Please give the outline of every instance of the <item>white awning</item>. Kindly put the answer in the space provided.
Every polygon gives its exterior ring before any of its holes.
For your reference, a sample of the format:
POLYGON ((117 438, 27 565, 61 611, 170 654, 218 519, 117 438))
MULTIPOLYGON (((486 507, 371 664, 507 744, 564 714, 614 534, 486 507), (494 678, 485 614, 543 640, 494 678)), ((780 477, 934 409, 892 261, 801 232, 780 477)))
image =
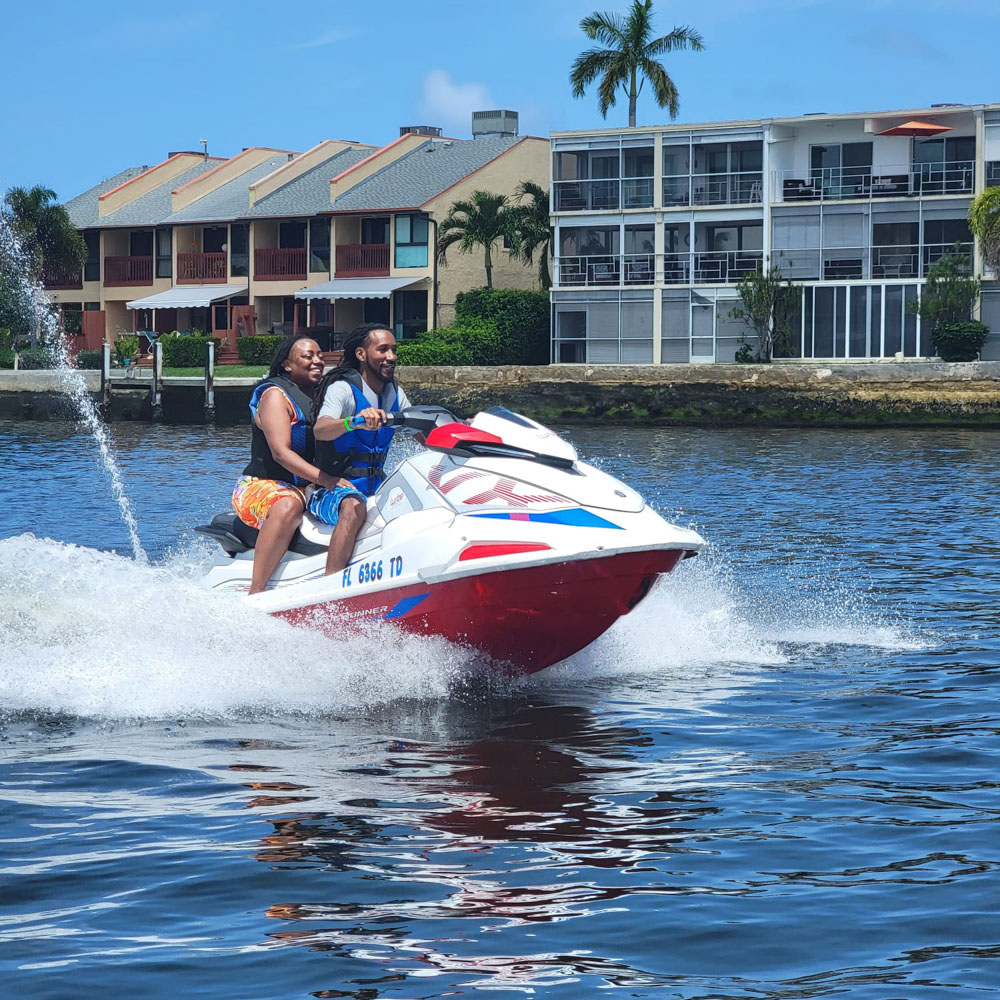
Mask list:
POLYGON ((333 299, 344 298, 383 299, 391 297, 393 292, 402 288, 419 283, 426 282, 426 278, 415 279, 410 277, 375 277, 373 278, 343 278, 335 279, 299 290, 295 294, 296 299, 333 299))
POLYGON ((166 291, 125 303, 128 309, 161 309, 206 307, 217 301, 239 295, 246 295, 248 291, 247 285, 206 285, 177 286, 166 291))

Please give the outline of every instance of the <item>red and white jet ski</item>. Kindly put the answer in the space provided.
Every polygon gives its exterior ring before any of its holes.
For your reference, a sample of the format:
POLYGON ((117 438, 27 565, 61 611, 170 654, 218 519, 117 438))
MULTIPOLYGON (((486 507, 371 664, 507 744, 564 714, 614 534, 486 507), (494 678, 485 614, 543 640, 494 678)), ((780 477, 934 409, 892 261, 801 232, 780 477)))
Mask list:
MULTIPOLYGON (((403 461, 368 501, 368 514, 348 568, 331 576, 323 576, 330 529, 307 516, 265 592, 246 598, 265 611, 299 624, 340 634, 351 621, 383 620, 417 633, 439 635, 477 649, 524 672, 538 671, 587 646, 646 597, 655 581, 705 544, 696 532, 669 524, 626 485, 580 460, 571 444, 535 421, 501 408, 487 409, 467 424, 440 407, 412 407, 394 417, 394 423, 423 431, 428 449, 403 461)), ((246 590, 249 586, 256 533, 231 513, 216 516, 210 525, 195 529, 216 539, 224 549, 203 582, 210 588, 246 590)))

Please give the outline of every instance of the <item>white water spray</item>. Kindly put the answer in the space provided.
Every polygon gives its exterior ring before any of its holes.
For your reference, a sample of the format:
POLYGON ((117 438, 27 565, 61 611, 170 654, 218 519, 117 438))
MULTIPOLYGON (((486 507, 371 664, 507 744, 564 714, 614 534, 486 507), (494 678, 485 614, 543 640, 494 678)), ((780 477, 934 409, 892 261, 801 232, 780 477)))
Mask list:
POLYGON ((136 518, 126 492, 109 434, 88 391, 84 376, 71 360, 61 325, 57 320, 53 306, 46 299, 41 285, 31 277, 26 255, 3 212, 0 212, 0 262, 38 322, 39 329, 43 331, 45 344, 52 354, 58 376, 64 390, 72 401, 80 422, 90 433, 96 444, 110 483, 112 494, 118 506, 129 536, 134 558, 144 565, 148 560, 139 538, 136 518))

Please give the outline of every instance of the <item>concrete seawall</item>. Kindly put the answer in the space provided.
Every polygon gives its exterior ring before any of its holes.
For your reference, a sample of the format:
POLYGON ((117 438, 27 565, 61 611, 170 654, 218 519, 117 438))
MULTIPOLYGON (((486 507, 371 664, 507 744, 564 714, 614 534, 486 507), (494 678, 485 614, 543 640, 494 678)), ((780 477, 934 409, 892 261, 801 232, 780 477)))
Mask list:
MULTIPOLYGON (((621 365, 564 365, 533 367, 411 367, 398 370, 412 402, 442 404, 465 416, 488 406, 502 405, 548 422, 683 424, 714 426, 957 426, 1000 427, 1000 362, 944 363, 903 362, 822 364, 625 366, 621 365)), ((19 419, 67 419, 73 415, 55 374, 46 371, 0 372, 0 417, 19 419)), ((162 403, 166 422, 196 422, 203 419, 203 398, 199 379, 167 380, 162 403)), ((253 379, 225 380, 223 368, 216 382, 216 419, 221 423, 243 422, 253 379)), ((137 382, 127 387, 115 384, 109 419, 149 419, 148 388, 137 382)), ((98 372, 83 372, 89 389, 97 396, 101 385, 98 372)))

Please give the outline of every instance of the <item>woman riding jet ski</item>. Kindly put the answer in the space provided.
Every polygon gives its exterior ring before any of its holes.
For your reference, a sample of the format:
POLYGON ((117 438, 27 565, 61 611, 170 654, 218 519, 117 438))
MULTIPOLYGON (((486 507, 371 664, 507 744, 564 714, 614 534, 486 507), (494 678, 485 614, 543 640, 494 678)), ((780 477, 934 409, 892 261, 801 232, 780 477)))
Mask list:
MULTIPOLYGON (((389 425, 406 427, 425 435, 426 449, 400 463, 366 502, 366 517, 348 564, 339 573, 324 575, 331 528, 307 514, 265 591, 246 598, 264 611, 338 637, 351 622, 383 621, 420 634, 436 634, 476 649, 523 672, 539 671, 588 645, 646 597, 656 580, 705 544, 696 532, 667 523, 627 485, 579 460, 574 447, 544 426, 502 408, 487 410, 466 424, 441 407, 410 407, 385 415, 389 425)), ((256 533, 232 514, 217 516, 210 525, 195 529, 217 539, 223 550, 205 578, 205 586, 245 592, 250 582, 256 533)))

